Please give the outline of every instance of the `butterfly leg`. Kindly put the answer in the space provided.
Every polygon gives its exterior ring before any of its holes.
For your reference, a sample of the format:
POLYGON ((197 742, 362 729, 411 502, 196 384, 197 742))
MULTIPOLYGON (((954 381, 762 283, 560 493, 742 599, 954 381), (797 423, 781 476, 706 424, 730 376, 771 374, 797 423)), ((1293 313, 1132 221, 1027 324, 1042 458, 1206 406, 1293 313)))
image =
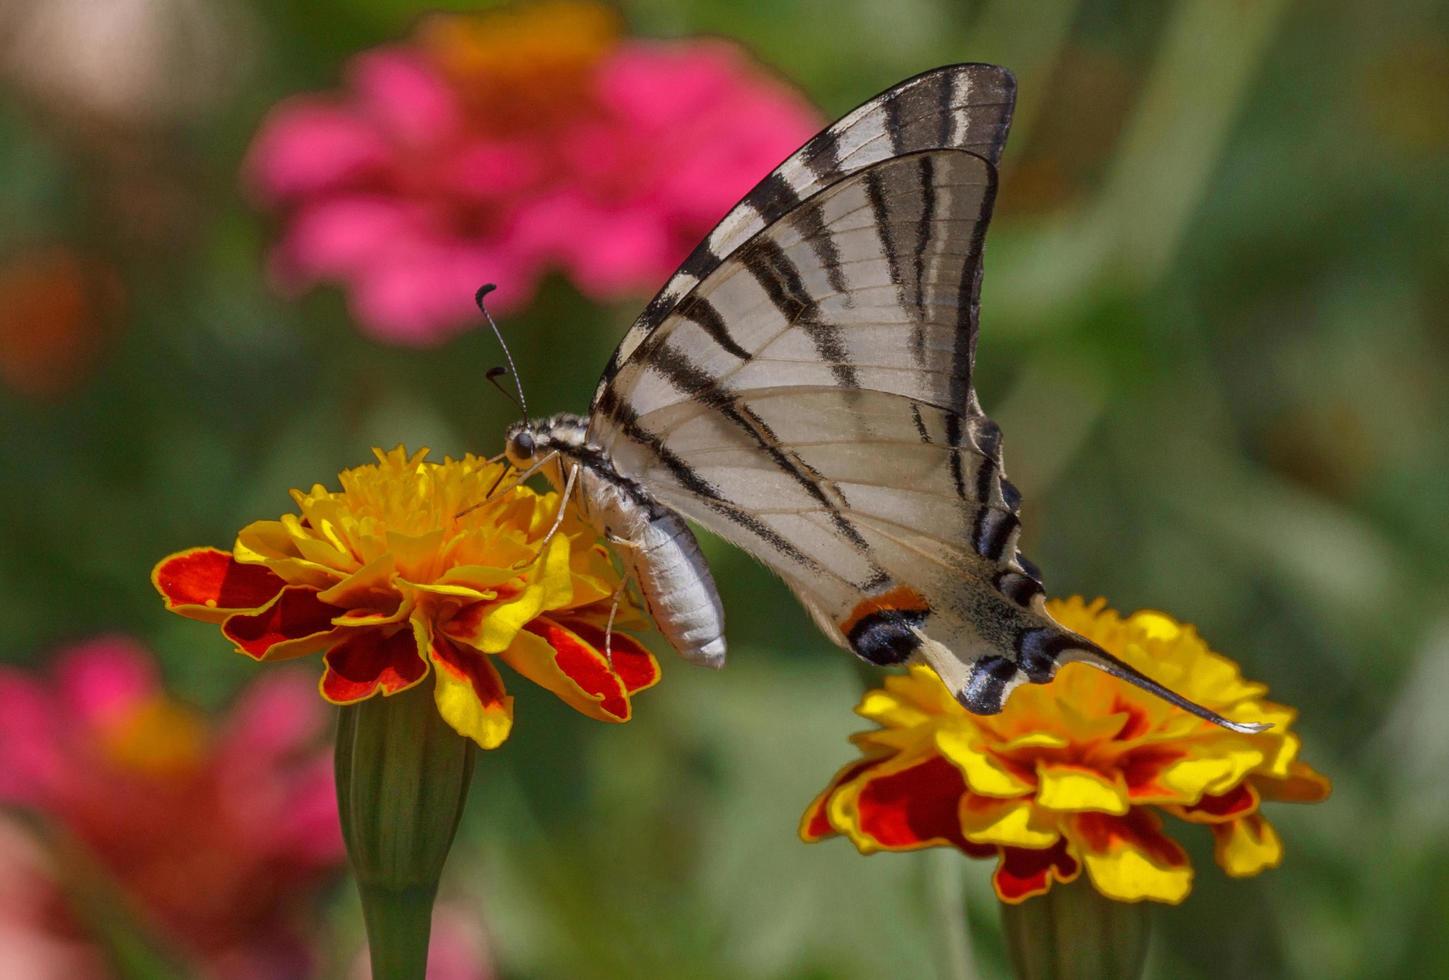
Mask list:
POLYGON ((549 530, 541 541, 539 548, 540 556, 544 553, 555 534, 560 528, 566 513, 569 502, 574 490, 580 468, 579 464, 574 464, 569 469, 561 492, 559 506, 553 522, 549 530))
POLYGON ((621 579, 619 586, 615 589, 611 601, 611 606, 604 633, 605 657, 610 670, 613 671, 612 650, 612 639, 613 627, 623 594, 627 586, 627 577, 621 579))
MULTIPOLYGON (((483 500, 460 511, 457 516, 461 517, 482 506, 492 499, 502 483, 510 474, 510 470, 506 466, 486 492, 483 500)), ((516 474, 516 478, 512 486, 518 486, 531 477, 543 466, 554 459, 558 454, 554 451, 545 456, 535 464, 520 474, 516 474)), ((489 459, 488 462, 496 462, 503 458, 502 454, 489 459)))

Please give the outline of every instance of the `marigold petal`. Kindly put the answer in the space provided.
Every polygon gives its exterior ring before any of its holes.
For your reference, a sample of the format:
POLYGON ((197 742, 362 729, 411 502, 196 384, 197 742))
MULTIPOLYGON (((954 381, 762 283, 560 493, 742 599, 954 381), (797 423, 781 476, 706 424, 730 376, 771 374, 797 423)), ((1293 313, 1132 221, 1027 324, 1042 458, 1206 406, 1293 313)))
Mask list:
POLYGON ((974 853, 980 853, 980 846, 967 841, 962 834, 958 811, 960 798, 967 790, 959 771, 945 759, 934 755, 904 766, 886 764, 870 772, 857 782, 853 801, 854 819, 841 819, 844 814, 839 806, 831 806, 830 821, 838 828, 843 827, 862 851, 884 850, 910 850, 934 845, 949 844, 974 853))
POLYGON ((397 693, 422 681, 428 673, 428 663, 418 655, 417 641, 413 629, 398 629, 390 634, 374 629, 353 631, 324 655, 325 670, 320 683, 320 690, 325 699, 334 704, 349 704, 371 697, 379 690, 388 695, 397 693))
POLYGON ((1257 812, 1239 819, 1211 826, 1215 842, 1215 859, 1227 874, 1236 877, 1245 877, 1255 875, 1268 868, 1275 867, 1282 861, 1283 849, 1281 841, 1272 825, 1257 812))
POLYGON ((828 812, 829 801, 841 786, 855 779, 881 762, 881 758, 870 758, 850 763, 838 770, 825 789, 807 807, 802 817, 799 828, 799 836, 805 843, 812 843, 838 833, 831 824, 828 812))
POLYGON ((1283 802, 1312 803, 1320 802, 1328 798, 1332 789, 1332 782, 1306 763, 1293 762, 1286 777, 1265 777, 1255 773, 1251 778, 1252 783, 1264 799, 1283 802))
POLYGON ((1070 852, 1066 840, 1061 840, 1051 847, 1037 850, 1009 847, 1001 848, 1001 857, 993 876, 993 886, 999 898, 1008 904, 1018 904, 1028 898, 1047 892, 1053 881, 1064 884, 1074 881, 1080 875, 1080 865, 1070 852))
POLYGON ((221 623, 234 612, 257 610, 268 603, 287 583, 265 567, 237 562, 229 553, 213 548, 196 548, 176 553, 157 563, 152 574, 153 584, 165 601, 166 608, 181 615, 206 622, 221 623))
MULTIPOLYGON (((631 695, 652 687, 660 681, 661 673, 657 659, 635 638, 622 632, 613 632, 608 645, 613 671, 623 685, 627 693, 631 695)), ((570 618, 560 621, 595 649, 601 651, 605 650, 604 629, 570 618)))
MULTIPOLYGON (((474 619, 465 633, 456 631, 450 623, 449 636, 484 653, 500 653, 506 650, 523 628, 545 610, 563 608, 569 603, 572 594, 569 570, 569 542, 562 534, 555 536, 528 584, 514 599, 492 606, 485 615, 474 619)), ((456 622, 462 625, 460 617, 456 622)))
POLYGON ((986 796, 1017 797, 1032 792, 1037 785, 1031 772, 986 749, 975 735, 968 730, 956 729, 942 729, 935 733, 935 747, 961 772, 972 791, 986 796))
POLYGON ((1243 780, 1245 776, 1263 761, 1263 753, 1239 737, 1228 736, 1218 739, 1214 737, 1217 742, 1216 751, 1211 754, 1195 754, 1181 759, 1164 767, 1156 780, 1159 784, 1179 794, 1178 802, 1194 803, 1205 794, 1216 794, 1224 792, 1243 780))
POLYGON ((1117 758, 1117 765, 1127 785, 1129 797, 1134 804, 1173 802, 1182 799, 1183 792, 1162 784, 1159 780, 1164 770, 1188 755, 1187 750, 1179 746, 1169 745, 1145 745, 1131 750, 1117 758))
POLYGON ((459 586, 485 594, 490 593, 498 587, 519 577, 519 572, 516 568, 476 564, 463 564, 451 567, 434 580, 434 584, 459 586))
POLYGON ((269 520, 257 521, 240 530, 233 546, 233 554, 240 562, 264 564, 289 584, 311 586, 318 589, 325 589, 337 583, 343 574, 336 569, 301 557, 297 541, 309 536, 306 528, 297 522, 294 515, 288 515, 290 520, 275 521, 269 520))
POLYGON ((864 695, 854 711, 860 716, 883 726, 898 728, 907 728, 922 724, 929 720, 931 716, 911 701, 904 700, 888 690, 880 689, 870 689, 864 695))
POLYGON ((631 716, 631 706, 621 681, 611 670, 601 651, 594 648, 572 631, 545 618, 531 622, 499 657, 528 679, 550 691, 576 710, 596 720, 612 722, 628 721, 631 716))
POLYGON ((1061 835, 1053 820, 1036 808, 1029 797, 1009 800, 980 796, 968 793, 961 800, 959 819, 966 838, 973 842, 1019 848, 1040 849, 1050 847, 1060 839, 1061 835))
POLYGON ((506 740, 511 730, 513 718, 513 698, 507 694, 500 676, 488 656, 455 644, 441 636, 435 636, 430 648, 430 657, 435 668, 435 701, 440 714, 460 735, 471 738, 484 749, 496 748, 506 740))
POLYGON ((240 613, 229 616, 222 628, 223 634, 235 644, 239 651, 256 660, 278 661, 314 653, 327 647, 338 637, 332 620, 345 611, 321 601, 316 589, 288 585, 270 602, 256 613, 240 613))
POLYGON ((421 534, 407 534, 389 530, 385 537, 387 548, 395 563, 399 576, 408 580, 426 579, 431 577, 436 560, 444 541, 444 529, 435 528, 421 534))
POLYGON ((1065 764, 1040 763, 1038 767, 1038 788, 1036 798, 1038 804, 1049 809, 1061 811, 1095 811, 1120 815, 1126 813, 1130 807, 1127 788, 1119 773, 1115 779, 1090 768, 1065 764))
POLYGON ((1095 813, 1074 814, 1066 825, 1066 832, 1097 890, 1108 897, 1120 901, 1156 900, 1172 904, 1180 903, 1190 891, 1193 872, 1186 854, 1178 844, 1160 832, 1161 820, 1154 814, 1140 806, 1121 817, 1095 813))
POLYGON ((391 555, 384 555, 369 562, 328 587, 318 595, 322 601, 348 610, 365 609, 382 609, 395 610, 398 604, 398 594, 391 581, 396 566, 391 555))
POLYGON ((1169 812, 1188 822, 1206 824, 1218 824, 1236 820, 1257 810, 1260 798, 1248 783, 1243 783, 1223 794, 1203 796, 1197 803, 1186 806, 1166 806, 1169 812))

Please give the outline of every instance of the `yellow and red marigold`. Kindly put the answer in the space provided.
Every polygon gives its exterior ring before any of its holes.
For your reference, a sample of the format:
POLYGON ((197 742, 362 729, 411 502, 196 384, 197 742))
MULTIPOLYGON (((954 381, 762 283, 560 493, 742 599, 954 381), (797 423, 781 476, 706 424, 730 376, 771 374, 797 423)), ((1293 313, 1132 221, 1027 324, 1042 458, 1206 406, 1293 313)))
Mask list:
MULTIPOLYGON (((171 612, 218 625, 239 651, 259 661, 284 660, 321 652, 326 667, 319 686, 324 699, 339 705, 409 689, 433 675, 436 707, 450 726, 487 749, 500 745, 512 729, 513 703, 493 662, 495 657, 590 717, 612 723, 630 719, 632 695, 658 682, 658 663, 635 639, 613 632, 606 657, 605 628, 620 579, 601 543, 571 512, 546 546, 543 541, 560 504, 558 496, 515 485, 505 465, 469 455, 439 463, 426 462, 427 449, 410 456, 400 447, 387 453, 375 449, 378 462, 342 472, 340 493, 319 486, 292 493, 300 513, 244 527, 230 552, 202 547, 174 554, 156 565, 152 579, 171 612)), ((617 621, 626 625, 640 621, 626 605, 617 621)))
POLYGON ((1078 877, 1084 867, 1094 888, 1113 900, 1181 902, 1190 890, 1193 871, 1185 851, 1163 831, 1163 814, 1208 827, 1215 840, 1217 862, 1232 876, 1251 876, 1281 862, 1282 842, 1259 809, 1264 800, 1318 802, 1329 794, 1330 782, 1297 758, 1301 739, 1288 730, 1295 711, 1265 700, 1266 686, 1243 680, 1234 662, 1210 650, 1193 629, 1161 613, 1144 611, 1124 618, 1100 601, 1073 599, 1048 603, 1056 619, 1159 681, 1236 721, 1273 723, 1267 732, 1247 736, 1216 727, 1099 671, 1077 664, 1066 665, 1051 684, 1017 689, 1001 714, 984 718, 964 711, 932 672, 917 667, 865 695, 856 712, 880 726, 852 737, 863 757, 843 768, 804 814, 800 834, 808 842, 844 833, 862 853, 952 845, 970 856, 998 858, 993 883, 1002 901, 1016 903, 1078 877))

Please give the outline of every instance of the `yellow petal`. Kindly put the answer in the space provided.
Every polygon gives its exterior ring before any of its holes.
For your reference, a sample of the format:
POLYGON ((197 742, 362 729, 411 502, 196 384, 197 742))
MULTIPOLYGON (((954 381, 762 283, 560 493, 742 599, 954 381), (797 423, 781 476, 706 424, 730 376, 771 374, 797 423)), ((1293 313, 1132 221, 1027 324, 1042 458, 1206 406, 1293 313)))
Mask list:
POLYGON ((1194 803, 1204 794, 1215 795, 1227 792, 1263 761, 1263 753, 1256 748, 1242 744, 1239 739, 1239 746, 1232 746, 1235 737, 1225 736, 1215 741, 1221 748, 1221 754, 1186 758, 1170 764, 1162 770, 1157 779, 1158 783, 1181 794, 1181 802, 1194 803))
POLYGON ((480 625, 476 646, 485 653, 500 653, 509 646, 522 628, 545 610, 561 608, 569 603, 572 593, 569 571, 569 542, 562 534, 555 536, 542 560, 534 570, 532 579, 522 593, 514 600, 492 609, 480 625))
POLYGON ((894 728, 914 727, 930 720, 930 716, 910 701, 904 701, 891 692, 881 689, 872 689, 865 694, 855 710, 858 715, 881 725, 894 728))
POLYGON ((935 742, 939 751, 961 771, 970 789, 981 795, 997 797, 1018 797, 1033 792, 1034 784, 1015 771, 997 756, 984 750, 972 733, 961 729, 943 729, 936 733, 935 742))
POLYGON ((1060 834, 1054 823, 1044 814, 1038 812, 1029 798, 999 800, 969 794, 963 797, 960 812, 961 825, 966 838, 972 842, 1020 847, 1034 850, 1049 847, 1059 839, 1060 834))
POLYGON ((1190 892, 1193 874, 1192 866, 1171 867, 1155 864, 1143 853, 1133 849, 1123 849, 1107 853, 1086 852, 1082 857, 1082 862, 1094 886, 1105 896, 1120 901, 1129 902, 1147 899, 1173 904, 1181 903, 1190 892))
POLYGON ((483 749, 492 749, 502 744, 510 734, 513 718, 513 698, 505 693, 501 679, 488 656, 458 647, 444 653, 435 644, 432 657, 435 679, 435 703, 442 718, 461 735, 472 739, 483 749))
POLYGON ((1126 813, 1130 806, 1127 789, 1120 776, 1115 780, 1091 769, 1069 765, 1042 763, 1037 766, 1038 781, 1037 802, 1045 808, 1061 811, 1092 811, 1120 815, 1126 813))
POLYGON ((1281 841, 1271 824, 1260 815, 1255 813, 1241 819, 1212 827, 1215 840, 1215 857, 1220 866, 1232 877, 1245 877, 1255 875, 1268 868, 1275 867, 1281 862, 1283 851, 1281 841))

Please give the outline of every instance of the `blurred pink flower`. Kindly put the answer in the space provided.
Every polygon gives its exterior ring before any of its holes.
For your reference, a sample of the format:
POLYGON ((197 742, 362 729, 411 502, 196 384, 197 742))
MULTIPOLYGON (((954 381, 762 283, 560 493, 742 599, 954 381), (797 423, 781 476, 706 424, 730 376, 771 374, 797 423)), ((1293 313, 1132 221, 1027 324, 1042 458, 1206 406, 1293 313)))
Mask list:
MULTIPOLYGON (((226 978, 298 977, 310 971, 311 926, 320 892, 341 869, 343 854, 328 752, 318 747, 327 717, 308 678, 278 673, 253 683, 216 725, 162 693, 152 659, 131 640, 109 636, 72 648, 56 658, 50 684, 13 669, 0 669, 0 802, 37 815, 49 832, 103 870, 126 897, 141 925, 181 951, 207 976, 226 978)), ((37 949, 60 941, 37 928, 34 910, 43 887, 23 900, 0 899, 0 932, 26 932, 37 949)), ((0 881, 24 877, 23 847, 10 842, 0 850, 0 881)))
POLYGON ((818 128, 818 117, 799 93, 759 68, 738 46, 719 40, 621 40, 615 15, 598 4, 558 0, 474 16, 437 15, 424 21, 410 41, 360 54, 348 65, 345 93, 294 97, 274 108, 261 127, 245 164, 245 178, 259 201, 285 215, 281 238, 270 258, 275 279, 293 291, 327 280, 343 283, 358 325, 379 340, 420 346, 438 344, 476 321, 472 294, 485 280, 499 283, 494 302, 501 311, 528 303, 546 271, 560 269, 591 299, 610 300, 655 289, 735 201, 818 128))
POLYGON ((64 894, 57 882, 57 872, 40 842, 19 822, 0 813, 0 980, 87 980, 105 975, 103 957, 86 939, 66 911, 64 894))

